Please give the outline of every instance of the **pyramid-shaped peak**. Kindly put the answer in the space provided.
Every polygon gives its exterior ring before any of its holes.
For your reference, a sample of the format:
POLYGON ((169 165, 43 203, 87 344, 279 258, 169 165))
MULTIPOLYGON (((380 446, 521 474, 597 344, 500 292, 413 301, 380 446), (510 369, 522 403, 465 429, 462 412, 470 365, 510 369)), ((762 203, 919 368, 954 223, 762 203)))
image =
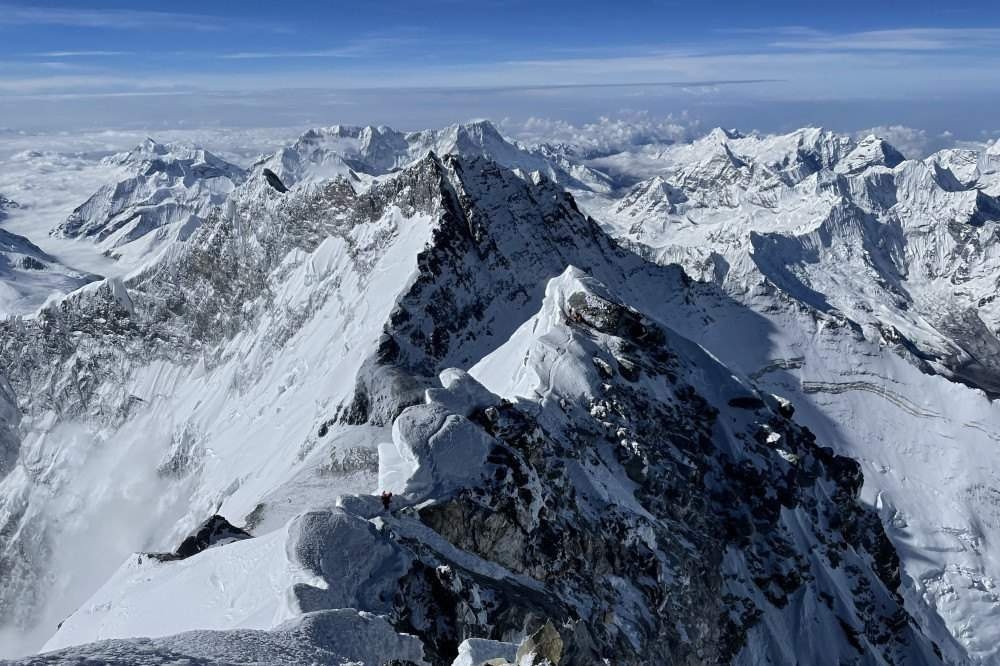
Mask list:
POLYGON ((479 119, 464 123, 458 124, 456 127, 461 131, 473 132, 485 135, 492 134, 499 136, 500 134, 493 122, 487 119, 479 119))
POLYGON ((884 138, 874 134, 869 134, 860 141, 858 145, 859 148, 869 146, 888 153, 892 152, 899 153, 897 149, 884 138))
POLYGON ((744 135, 735 129, 727 129, 720 127, 716 127, 709 132, 706 138, 721 143, 725 143, 726 141, 744 138, 744 135))
POLYGON ((158 159, 171 154, 172 146, 157 141, 150 137, 148 137, 128 151, 117 153, 108 157, 104 161, 107 165, 116 166, 134 167, 150 161, 158 159))
POLYGON ((474 122, 459 124, 453 127, 456 144, 460 144, 469 143, 479 146, 485 146, 499 144, 507 144, 508 142, 501 134, 492 122, 488 120, 479 120, 474 122))
POLYGON ((150 137, 146 137, 135 149, 135 151, 139 151, 162 155, 169 153, 169 147, 165 144, 163 144, 150 137))

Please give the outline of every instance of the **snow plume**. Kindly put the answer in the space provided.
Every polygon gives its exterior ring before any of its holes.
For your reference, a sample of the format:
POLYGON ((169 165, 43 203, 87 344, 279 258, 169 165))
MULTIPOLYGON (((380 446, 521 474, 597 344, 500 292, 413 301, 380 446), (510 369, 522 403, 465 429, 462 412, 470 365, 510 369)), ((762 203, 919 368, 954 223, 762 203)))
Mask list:
POLYGON ((499 123, 504 132, 526 144, 553 143, 569 144, 592 156, 607 155, 654 143, 671 143, 689 141, 699 134, 700 123, 685 112, 678 115, 654 116, 645 111, 633 112, 622 112, 614 117, 602 116, 596 122, 575 125, 563 120, 548 118, 532 117, 522 122, 505 119, 499 123))
MULTIPOLYGON (((36 474, 39 469, 48 469, 44 481, 33 486, 31 502, 36 512, 57 518, 38 533, 37 548, 51 548, 51 559, 41 568, 30 572, 50 588, 31 632, 5 627, 0 631, 0 646, 5 657, 35 651, 77 607, 110 576, 124 557, 138 550, 171 550, 177 540, 167 525, 180 534, 190 525, 176 526, 183 516, 190 489, 183 483, 172 485, 156 474, 154 461, 161 455, 164 436, 150 436, 152 430, 135 433, 133 446, 112 446, 80 422, 71 421, 57 425, 51 432, 40 436, 46 441, 30 440, 24 444, 32 453, 6 480, 4 490, 27 484, 17 475, 36 474), (109 468, 121 475, 109 476, 109 468)), ((170 432, 169 424, 160 423, 159 431, 170 432)), ((32 559, 36 568, 45 558, 32 559)), ((33 529, 43 524, 29 519, 33 529)), ((31 589, 30 581, 25 580, 26 591, 31 589)))

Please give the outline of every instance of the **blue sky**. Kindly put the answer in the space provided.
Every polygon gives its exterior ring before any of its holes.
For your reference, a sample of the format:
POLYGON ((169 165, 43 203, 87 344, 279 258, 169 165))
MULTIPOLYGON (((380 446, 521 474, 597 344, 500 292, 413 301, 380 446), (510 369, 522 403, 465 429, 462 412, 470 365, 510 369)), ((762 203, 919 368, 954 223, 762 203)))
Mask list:
POLYGON ((843 129, 902 123, 971 136, 1000 129, 994 110, 1000 99, 1000 14, 992 2, 874 0, 737 2, 483 0, 477 3, 454 0, 358 2, 152 1, 0 2, 0 125, 12 128, 128 126, 269 125, 379 121, 407 128, 479 117, 551 117, 579 121, 624 110, 679 114, 685 112, 709 123, 771 130, 815 123, 843 129))

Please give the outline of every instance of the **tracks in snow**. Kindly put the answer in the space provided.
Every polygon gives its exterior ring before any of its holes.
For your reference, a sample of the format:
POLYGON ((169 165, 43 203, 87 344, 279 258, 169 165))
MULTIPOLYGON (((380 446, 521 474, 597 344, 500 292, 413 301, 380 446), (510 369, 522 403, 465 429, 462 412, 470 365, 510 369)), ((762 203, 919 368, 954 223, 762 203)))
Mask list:
MULTIPOLYGON (((800 380, 801 390, 807 394, 840 394, 852 391, 862 391, 874 394, 888 401, 907 413, 918 418, 939 419, 946 418, 942 414, 914 403, 906 397, 888 388, 884 385, 866 381, 827 382, 800 380)), ((803 356, 787 359, 775 359, 748 376, 755 382, 765 375, 780 370, 792 370, 801 369, 805 364, 803 356)), ((973 421, 961 423, 962 427, 978 431, 993 441, 1000 442, 1000 434, 979 422, 973 421)))
POLYGON ((941 414, 932 410, 922 407, 912 402, 905 397, 886 388, 885 386, 864 381, 838 382, 826 382, 802 381, 801 385, 804 392, 808 394, 818 393, 837 394, 852 391, 863 391, 873 393, 892 403, 906 412, 914 416, 924 418, 941 418, 941 414))

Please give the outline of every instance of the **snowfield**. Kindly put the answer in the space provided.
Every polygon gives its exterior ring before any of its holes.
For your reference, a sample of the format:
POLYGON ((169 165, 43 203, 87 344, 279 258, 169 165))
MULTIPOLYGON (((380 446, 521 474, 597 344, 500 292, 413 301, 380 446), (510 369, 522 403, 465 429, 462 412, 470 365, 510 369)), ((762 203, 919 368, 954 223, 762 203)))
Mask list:
POLYGON ((1000 155, 996 146, 950 148, 916 161, 876 135, 857 138, 813 128, 771 137, 718 129, 690 142, 652 136, 627 143, 515 142, 484 121, 434 130, 336 126, 313 129, 272 153, 235 163, 195 146, 146 140, 129 152, 1 152, 10 168, 0 184, 0 471, 0 655, 32 663, 429 663, 719 663, 1000 664, 1000 448, 1000 309, 1000 155))

